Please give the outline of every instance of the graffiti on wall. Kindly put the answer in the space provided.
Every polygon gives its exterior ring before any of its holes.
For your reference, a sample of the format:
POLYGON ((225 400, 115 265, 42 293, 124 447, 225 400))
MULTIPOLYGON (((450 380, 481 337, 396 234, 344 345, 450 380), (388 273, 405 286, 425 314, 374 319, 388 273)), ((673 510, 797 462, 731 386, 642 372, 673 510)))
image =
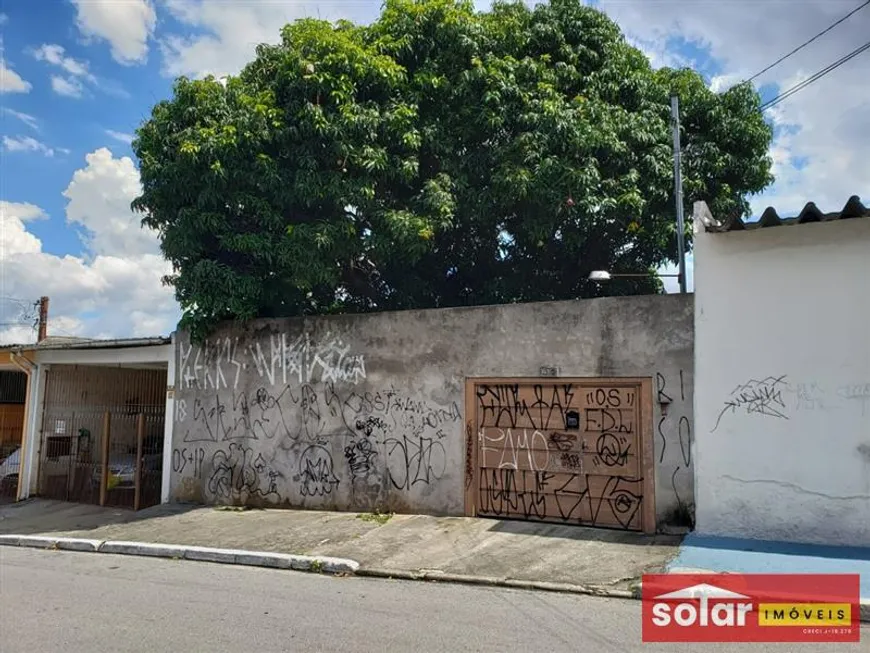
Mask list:
POLYGON ((181 394, 176 403, 177 448, 173 452, 173 471, 183 477, 202 479, 206 497, 219 502, 261 501, 271 503, 310 499, 330 502, 339 491, 376 500, 395 490, 408 491, 433 484, 447 476, 448 463, 445 439, 461 418, 458 404, 438 405, 412 397, 394 387, 368 392, 355 390, 366 377, 365 358, 331 335, 320 343, 305 335, 291 340, 284 334, 270 334, 256 342, 243 344, 238 338, 222 338, 199 346, 180 344, 181 394))
POLYGON ((234 496, 238 496, 281 499, 277 488, 277 480, 281 475, 271 467, 270 463, 263 455, 244 445, 235 442, 215 451, 212 457, 212 472, 208 480, 208 491, 212 496, 222 499, 228 499, 234 496))
POLYGON ((738 384, 728 395, 711 432, 715 432, 726 414, 742 413, 746 415, 757 415, 788 420, 785 401, 782 394, 787 390, 786 374, 778 376, 769 376, 762 379, 750 379, 743 383, 738 384))
POLYGON ((268 335, 268 342, 261 339, 251 342, 240 342, 239 337, 226 337, 208 341, 200 345, 179 343, 180 363, 180 376, 183 388, 195 388, 206 390, 237 389, 241 378, 251 369, 267 386, 324 382, 358 383, 366 378, 365 361, 364 356, 352 353, 350 347, 337 337, 327 334, 323 341, 313 341, 308 333, 294 338, 282 333, 268 335))
POLYGON ((664 373, 656 373, 655 382, 655 399, 661 410, 656 426, 658 457, 659 467, 666 468, 666 457, 673 469, 668 468, 670 488, 673 493, 677 510, 669 519, 681 525, 692 526, 694 518, 694 501, 692 496, 685 496, 686 491, 681 492, 679 488, 691 488, 693 484, 692 477, 692 445, 691 398, 687 399, 687 386, 684 371, 680 370, 670 381, 664 373), (677 444, 679 449, 678 456, 668 447, 677 444))

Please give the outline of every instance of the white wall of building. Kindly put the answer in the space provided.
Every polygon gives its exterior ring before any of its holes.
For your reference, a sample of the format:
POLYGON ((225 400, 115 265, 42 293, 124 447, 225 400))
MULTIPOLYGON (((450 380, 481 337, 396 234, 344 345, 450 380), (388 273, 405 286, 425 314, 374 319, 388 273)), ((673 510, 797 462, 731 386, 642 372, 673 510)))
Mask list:
POLYGON ((698 533, 797 542, 870 546, 870 218, 852 219, 724 233, 705 233, 696 219, 695 254, 695 434, 696 526, 698 533))

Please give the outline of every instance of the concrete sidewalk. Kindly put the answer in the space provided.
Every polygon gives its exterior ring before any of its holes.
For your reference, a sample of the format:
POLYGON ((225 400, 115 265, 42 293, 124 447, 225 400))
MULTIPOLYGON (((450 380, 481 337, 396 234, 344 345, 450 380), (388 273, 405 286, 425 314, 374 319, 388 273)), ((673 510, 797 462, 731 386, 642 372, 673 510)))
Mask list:
POLYGON ((619 593, 636 590, 641 574, 661 572, 678 550, 679 536, 652 536, 609 530, 503 520, 413 515, 378 516, 316 511, 270 510, 238 510, 172 504, 137 512, 44 500, 30 500, 0 508, 0 534, 36 535, 198 546, 345 558, 359 562, 361 571, 403 575, 427 573, 427 577, 449 575, 577 585, 595 592, 619 593))

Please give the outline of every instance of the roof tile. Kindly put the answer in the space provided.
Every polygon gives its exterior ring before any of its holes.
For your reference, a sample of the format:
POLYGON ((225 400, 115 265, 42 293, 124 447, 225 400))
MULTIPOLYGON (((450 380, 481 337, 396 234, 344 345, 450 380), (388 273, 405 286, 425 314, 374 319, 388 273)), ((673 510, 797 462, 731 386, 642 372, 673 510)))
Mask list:
POLYGON ((702 219, 707 232, 723 232, 758 229, 785 225, 809 223, 861 217, 870 217, 870 209, 863 204, 858 195, 853 195, 840 211, 829 213, 822 213, 814 202, 808 202, 797 216, 786 218, 781 218, 773 207, 766 208, 759 220, 747 222, 738 217, 727 218, 721 222, 710 218, 709 213, 702 219))

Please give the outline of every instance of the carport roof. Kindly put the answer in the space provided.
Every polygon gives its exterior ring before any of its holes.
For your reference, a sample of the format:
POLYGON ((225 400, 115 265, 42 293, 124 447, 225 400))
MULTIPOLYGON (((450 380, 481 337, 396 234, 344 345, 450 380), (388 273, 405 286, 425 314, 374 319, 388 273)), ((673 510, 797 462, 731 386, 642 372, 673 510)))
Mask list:
POLYGON ((0 350, 19 350, 23 349, 34 350, 81 349, 113 349, 135 347, 165 345, 171 343, 171 336, 161 336, 137 338, 111 339, 104 340, 59 336, 50 336, 38 344, 14 345, 6 345, 0 346, 0 350))
POLYGON ((766 208, 759 220, 747 222, 736 216, 730 217, 720 221, 715 219, 703 202, 696 203, 694 218, 701 220, 707 232, 716 233, 760 229, 770 227, 801 224, 812 222, 824 222, 851 218, 870 217, 870 208, 864 206, 858 195, 852 195, 840 211, 825 213, 821 212, 814 202, 808 202, 797 216, 786 218, 781 218, 773 207, 766 208), (702 203, 704 208, 699 207, 702 203))

